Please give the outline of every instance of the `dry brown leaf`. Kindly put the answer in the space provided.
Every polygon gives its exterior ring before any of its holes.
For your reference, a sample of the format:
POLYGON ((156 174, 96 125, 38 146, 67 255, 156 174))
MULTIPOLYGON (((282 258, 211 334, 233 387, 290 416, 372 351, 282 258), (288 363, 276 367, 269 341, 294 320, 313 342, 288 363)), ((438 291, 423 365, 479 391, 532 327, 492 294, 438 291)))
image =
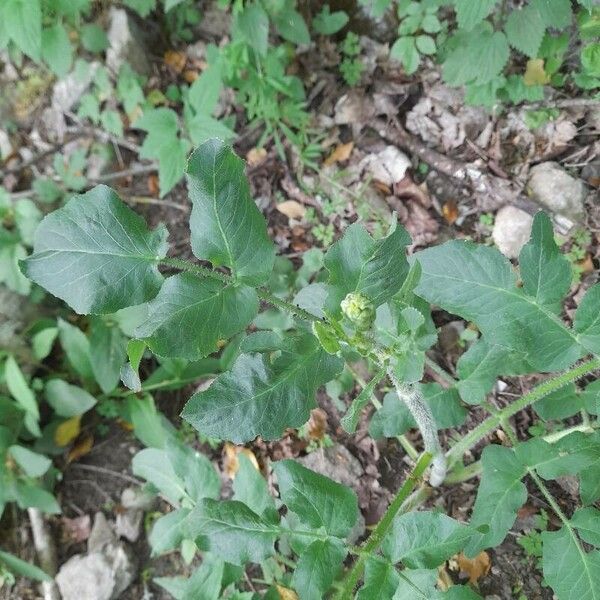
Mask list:
POLYGON ((354 143, 353 141, 343 144, 339 144, 329 156, 325 160, 323 165, 328 166, 338 162, 342 162, 348 160, 351 154, 354 147, 354 143))
POLYGON ((160 188, 159 187, 159 180, 157 175, 152 174, 147 177, 147 186, 149 193, 153 197, 158 197, 160 188))
POLYGON ((94 439, 92 433, 85 433, 78 438, 73 446, 69 451, 66 459, 68 463, 74 462, 91 451, 94 443, 94 439))
POLYGON ((224 460, 223 461, 223 467, 226 474, 229 478, 234 479, 239 469, 239 454, 242 453, 247 456, 256 469, 259 470, 259 465, 255 455, 250 449, 240 446, 236 446, 228 442, 223 447, 224 460))
POLYGON ((394 193, 398 198, 414 200, 423 206, 427 208, 431 206, 431 202, 428 191, 427 185, 424 181, 422 184, 418 185, 414 182, 410 176, 405 176, 403 179, 393 184, 393 189, 394 193))
POLYGON ((280 600, 298 600, 298 597, 295 591, 277 584, 276 583, 276 588, 279 594, 280 600))
POLYGON ((134 428, 133 424, 125 420, 121 419, 117 419, 117 424, 125 431, 130 432, 134 430, 134 428))
POLYGON ((477 584, 478 580, 485 576, 489 573, 491 566, 491 560, 489 554, 483 550, 482 552, 472 559, 467 558, 462 552, 457 557, 458 564, 461 571, 467 574, 470 584, 477 584))
POLYGON ((386 196, 387 196, 391 195, 392 191, 390 187, 386 184, 378 180, 372 180, 372 185, 381 193, 386 196))
POLYGON ((63 529, 63 535, 70 543, 79 543, 85 541, 89 538, 91 530, 91 518, 88 514, 73 518, 62 517, 61 521, 63 529))
POLYGON ((526 70, 524 76, 524 83, 529 86, 538 85, 544 85, 550 82, 550 78, 544 68, 544 59, 532 59, 527 61, 526 70))
POLYGON ((577 266, 581 269, 582 274, 588 274, 594 271, 595 267, 590 254, 588 253, 585 258, 581 261, 577 262, 577 266))
POLYGON ((453 581, 450 575, 444 566, 438 567, 438 572, 437 587, 442 591, 446 591, 454 585, 453 581))
POLYGON ((67 445, 79 435, 80 431, 81 416, 79 415, 66 420, 55 429, 54 438, 55 443, 60 447, 64 447, 67 445))
POLYGON ((188 69, 183 72, 183 76, 186 82, 191 84, 192 83, 199 77, 199 75, 198 71, 192 69, 188 69))
POLYGON ((187 59, 185 53, 172 50, 167 50, 164 55, 164 61, 167 66, 177 73, 181 73, 185 67, 187 59))
POLYGON ((322 440, 326 434, 327 428, 327 415, 322 409, 316 408, 311 411, 308 423, 307 430, 309 438, 313 440, 322 440))
POLYGON ((267 156, 267 152, 265 148, 251 148, 246 155, 246 161, 250 167, 254 167, 260 164, 264 161, 267 156))
POLYGON ((276 209, 290 219, 294 219, 299 220, 303 218, 307 209, 303 205, 298 202, 294 200, 288 200, 283 202, 276 204, 276 209))
POLYGON ((442 208, 442 212, 445 219, 449 225, 454 224, 458 217, 458 207, 457 203, 453 198, 445 202, 442 208))

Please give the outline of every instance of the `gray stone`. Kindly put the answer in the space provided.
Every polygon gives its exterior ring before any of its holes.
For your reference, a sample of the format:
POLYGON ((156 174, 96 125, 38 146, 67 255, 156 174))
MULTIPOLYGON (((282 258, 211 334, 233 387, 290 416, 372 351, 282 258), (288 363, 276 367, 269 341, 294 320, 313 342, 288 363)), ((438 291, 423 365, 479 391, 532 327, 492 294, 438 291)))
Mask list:
POLYGON ((571 176, 558 164, 554 162, 545 162, 537 165, 531 169, 528 184, 528 189, 532 199, 544 207, 557 214, 567 218, 574 222, 581 221, 584 216, 584 202, 586 195, 586 187, 582 181, 571 176))
POLYGON ((343 446, 339 444, 335 444, 334 446, 318 450, 298 459, 298 461, 306 467, 331 479, 337 482, 350 487, 356 487, 358 484, 358 479, 363 475, 364 471, 360 462, 343 446))
POLYGON ((56 577, 56 582, 59 588, 63 600, 110 600, 113 596, 115 585, 115 576, 107 559, 100 552, 87 555, 75 555, 62 565, 56 577))
POLYGON ((141 525, 143 517, 143 511, 139 509, 125 509, 124 511, 117 513, 116 519, 115 530, 116 535, 126 539, 131 542, 135 542, 139 537, 141 530, 141 525))
POLYGON ((492 235, 494 242, 500 251, 508 258, 513 259, 518 257, 522 248, 530 238, 533 218, 530 214, 516 207, 508 205, 500 209, 496 215, 492 235))
POLYGON ((116 541, 116 537, 111 526, 102 512, 97 512, 94 518, 94 522, 88 540, 88 553, 100 552, 108 544, 116 541))
POLYGON ((367 170, 375 180, 379 181, 390 187, 404 178, 407 170, 411 167, 411 162, 407 155, 394 146, 388 145, 385 149, 380 152, 368 155, 362 160, 359 166, 367 170))
POLYGON ((128 487, 123 490, 121 494, 121 503, 124 508, 131 509, 138 509, 146 511, 151 510, 155 507, 157 500, 156 495, 149 492, 140 487, 128 487))
POLYGON ((109 44, 106 55, 106 62, 109 69, 116 74, 124 63, 130 64, 134 71, 144 74, 149 73, 150 65, 148 61, 146 48, 139 31, 125 10, 112 7, 109 14, 110 23, 107 35, 109 44))
POLYGON ((92 62, 84 69, 76 69, 64 77, 59 79, 53 88, 51 105, 54 110, 62 113, 70 111, 79 101, 82 96, 86 92, 94 78, 100 64, 97 62, 92 62))

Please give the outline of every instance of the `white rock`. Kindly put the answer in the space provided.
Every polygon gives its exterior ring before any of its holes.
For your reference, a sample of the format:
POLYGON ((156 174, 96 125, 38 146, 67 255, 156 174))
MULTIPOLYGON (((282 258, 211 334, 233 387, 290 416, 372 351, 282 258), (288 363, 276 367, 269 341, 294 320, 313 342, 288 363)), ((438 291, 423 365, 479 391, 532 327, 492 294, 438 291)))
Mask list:
POLYGON ((584 216, 584 202, 586 195, 586 188, 584 183, 568 174, 561 166, 554 162, 545 162, 537 165, 531 169, 528 184, 529 193, 533 199, 544 207, 557 214, 564 216, 573 221, 580 221, 584 216))
POLYGON ((93 525, 87 543, 88 553, 101 552, 106 545, 115 541, 116 541, 116 537, 111 526, 102 512, 97 512, 95 515, 93 525))
POLYGON ((373 178, 389 186, 402 180, 406 173, 407 169, 411 166, 411 162, 409 158, 395 146, 389 145, 382 151, 378 153, 366 156, 361 162, 359 166, 366 170, 371 174, 373 178))
POLYGON ((115 533, 119 537, 124 538, 131 542, 135 542, 139 538, 144 511, 137 509, 125 509, 123 512, 119 512, 116 517, 115 533))
POLYGON ((80 99, 90 85, 94 78, 99 66, 99 62, 93 62, 88 65, 86 69, 76 69, 63 78, 59 79, 53 88, 51 105, 54 110, 62 113, 70 111, 80 99))
POLYGON ((130 509, 151 510, 157 502, 157 496, 139 487, 128 487, 123 490, 121 494, 121 503, 123 507, 130 509))
POLYGON ((100 552, 87 555, 75 555, 62 565, 56 577, 56 582, 59 588, 63 600, 110 600, 113 596, 115 585, 115 577, 111 566, 105 557, 100 552))
POLYGON ((12 154, 13 150, 8 133, 0 128, 0 159, 4 160, 12 154))
POLYGON ((318 450, 298 459, 302 465, 335 481, 344 485, 352 487, 358 486, 358 481, 364 472, 363 467, 356 457, 349 452, 345 447, 339 444, 327 448, 318 450))
POLYGON ((507 257, 511 259, 517 258, 522 248, 530 238, 533 218, 526 212, 516 207, 508 205, 500 209, 496 215, 492 235, 494 242, 500 251, 507 257))
POLYGON ((110 25, 107 35, 109 43, 109 47, 106 54, 106 62, 109 69, 116 74, 124 63, 129 63, 136 72, 144 74, 149 72, 150 67, 143 42, 134 24, 125 10, 112 7, 109 14, 110 25))

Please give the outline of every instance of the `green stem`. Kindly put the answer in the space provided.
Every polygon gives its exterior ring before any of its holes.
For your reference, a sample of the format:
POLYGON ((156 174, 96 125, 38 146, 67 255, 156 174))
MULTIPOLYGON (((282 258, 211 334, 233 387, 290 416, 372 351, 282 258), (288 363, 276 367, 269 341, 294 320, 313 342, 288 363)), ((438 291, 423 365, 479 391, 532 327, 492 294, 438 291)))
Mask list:
POLYGON ((360 555, 352 568, 343 581, 341 590, 336 596, 336 600, 352 600, 354 591, 363 573, 366 559, 376 551, 391 527, 394 519, 404 503, 422 477, 432 460, 432 456, 428 453, 423 453, 404 483, 388 507, 384 515, 368 538, 361 547, 360 555))
POLYGON ((454 386, 458 382, 455 378, 432 359, 425 355, 425 363, 427 367, 428 367, 450 387, 454 386))
MULTIPOLYGON (((227 284, 233 284, 237 282, 232 276, 203 266, 194 264, 187 261, 176 258, 165 258, 158 260, 159 264, 176 268, 180 270, 192 273, 201 277, 207 277, 215 279, 227 284)), ((289 312, 307 320, 317 322, 322 320, 307 311, 289 302, 283 300, 273 295, 267 290, 259 287, 256 291, 260 299, 276 307, 289 312)))
POLYGON ((600 358, 595 357, 582 363, 568 371, 545 381, 526 394, 488 418, 465 436, 446 453, 449 463, 460 460, 463 454, 506 420, 520 411, 559 389, 593 371, 600 368, 600 358))

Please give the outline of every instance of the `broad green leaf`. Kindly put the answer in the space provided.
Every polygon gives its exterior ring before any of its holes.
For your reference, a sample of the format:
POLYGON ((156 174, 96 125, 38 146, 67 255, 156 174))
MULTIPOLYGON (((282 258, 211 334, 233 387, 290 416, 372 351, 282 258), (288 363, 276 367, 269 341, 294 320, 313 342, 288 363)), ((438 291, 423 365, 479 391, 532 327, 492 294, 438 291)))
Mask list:
POLYGON ((40 0, 5 0, 1 9, 0 19, 4 20, 4 25, 10 37, 21 51, 26 54, 33 60, 37 62, 40 60, 42 44, 42 33, 41 29, 42 19, 40 0))
POLYGON ((527 490, 521 479, 525 474, 525 469, 515 454, 512 449, 495 445, 484 448, 481 459, 483 472, 470 523, 471 527, 489 526, 489 532, 475 534, 465 549, 465 554, 471 557, 477 555, 481 550, 500 544, 515 521, 518 511, 523 505, 527 498, 527 490))
POLYGON ((430 600, 436 593, 437 570, 414 569, 416 570, 404 570, 400 572, 400 579, 399 584, 393 597, 393 600, 405 600, 409 598, 417 600, 430 600))
POLYGON ((429 569, 436 568, 452 556, 463 549, 473 534, 472 530, 459 522, 441 513, 431 512, 410 512, 397 516, 394 520, 392 528, 384 541, 383 550, 384 555, 393 563, 402 562, 408 569, 417 569, 422 568, 429 569))
POLYGON ((22 470, 30 477, 41 477, 48 470, 52 463, 50 459, 43 455, 32 451, 22 446, 14 445, 9 448, 9 451, 12 457, 22 470))
POLYGON ((188 145, 186 141, 177 137, 166 142, 161 148, 158 156, 159 166, 159 176, 160 198, 164 197, 182 178, 185 172, 188 150, 188 145))
POLYGON ((32 338, 32 346, 35 358, 40 361, 46 358, 50 353, 58 334, 58 327, 46 327, 35 334, 32 338))
MULTIPOLYGON (((106 109, 101 112, 99 116, 101 127, 107 132, 118 137, 123 137, 123 124, 119 113, 115 110, 106 109)), ((181 178, 182 172, 181 171, 180 176, 181 178)))
POLYGON ((517 286, 516 278, 509 261, 494 248, 476 245, 470 242, 452 241, 414 254, 422 268, 422 276, 416 291, 420 296, 452 313, 474 322, 479 328, 485 339, 523 354, 526 361, 539 371, 549 371, 568 367, 581 356, 582 350, 575 336, 556 316, 517 286))
POLYGON ((201 278, 191 273, 183 273, 167 278, 157 296, 148 304, 149 310, 147 320, 138 327, 135 333, 136 337, 143 338, 150 349, 159 356, 177 357, 195 360, 208 355, 216 351, 219 340, 229 338, 245 328, 258 312, 258 298, 254 289, 243 285, 227 285, 220 281, 208 278, 201 278))
POLYGON ((100 318, 94 318, 91 322, 90 345, 90 353, 91 365, 95 379, 104 393, 109 394, 117 387, 120 377, 120 370, 126 359, 126 353, 125 340, 120 330, 116 324, 107 324, 100 318))
POLYGON ((331 13, 329 5, 325 4, 319 13, 315 15, 312 21, 312 28, 318 33, 324 35, 331 35, 339 31, 345 26, 349 19, 348 14, 342 10, 331 13))
POLYGON ((583 409, 583 397, 578 394, 575 384, 570 384, 546 396, 539 401, 535 403, 534 408, 537 414, 545 420, 549 420, 553 419, 558 420, 567 418, 576 414, 583 409))
POLYGON ((134 10, 142 17, 146 17, 150 12, 156 8, 156 0, 124 0, 124 4, 134 10))
POLYGON ((90 52, 97 53, 102 52, 108 48, 109 44, 107 36, 104 30, 96 23, 85 24, 81 29, 81 42, 84 48, 90 52))
POLYGON ((346 229, 342 238, 329 249, 323 262, 329 273, 330 292, 327 301, 327 307, 332 313, 339 314, 339 304, 349 292, 357 292, 366 296, 372 301, 375 308, 388 300, 400 290, 409 270, 408 262, 405 255, 405 248, 410 242, 410 238, 402 226, 398 224, 393 224, 387 237, 380 240, 373 240, 364 227, 359 224, 353 224, 346 229))
POLYGON ((24 410, 37 420, 39 419, 39 411, 37 402, 34 394, 28 385, 22 372, 15 360, 13 356, 9 356, 6 360, 4 367, 4 376, 8 390, 11 395, 24 410))
POLYGON ((78 416, 86 412, 97 403, 96 399, 84 389, 77 386, 68 384, 67 382, 60 379, 51 379, 46 383, 45 390, 45 396, 47 401, 58 415, 69 418, 70 417, 78 416))
POLYGON ((298 560, 292 579, 292 584, 302 600, 321 600, 326 597, 326 593, 340 569, 348 552, 341 541, 333 539, 317 540, 313 542, 303 551, 298 560))
MULTIPOLYGON (((510 52, 509 45, 504 33, 499 31, 493 31, 490 24, 486 22, 469 32, 459 32, 452 39, 452 46, 442 67, 444 80, 452 85, 458 86, 469 83, 480 85, 486 84, 494 80, 502 71, 508 60, 510 52)), ((470 4, 476 4, 468 0, 464 0, 470 4)))
POLYGON ((578 340, 589 352, 596 353, 600 353, 600 284, 596 284, 587 291, 576 311, 574 321, 574 329, 577 333, 578 340))
POLYGON ((89 340, 79 328, 60 318, 57 321, 59 333, 59 338, 60 344, 66 355, 70 365, 79 376, 84 379, 93 379, 93 369, 91 363, 91 353, 89 340))
POLYGON ((394 566, 388 561, 376 556, 371 556, 366 559, 364 582, 363 585, 358 591, 356 600, 390 600, 394 595, 395 591, 399 586, 400 578, 394 566))
POLYGON ((185 527, 182 526, 191 510, 183 507, 161 516, 153 525, 148 538, 152 551, 152 556, 156 556, 177 549, 186 535, 185 527))
POLYGON ((300 427, 308 420, 311 409, 317 406, 314 397, 318 387, 333 379, 342 369, 341 360, 326 353, 311 334, 307 334, 291 341, 291 346, 285 349, 272 362, 268 355, 241 354, 236 360, 231 370, 217 377, 207 390, 193 395, 184 408, 182 416, 200 432, 208 436, 243 443, 260 435, 265 439, 278 439, 286 427, 300 427))
POLYGON ((265 521, 244 504, 237 501, 218 501, 205 498, 200 500, 189 516, 187 521, 188 529, 202 547, 227 561, 237 565, 243 565, 248 562, 260 562, 274 553, 274 543, 279 533, 279 528, 265 521))
POLYGON ((459 27, 466 30, 472 29, 492 12, 498 0, 454 0, 458 23, 459 27))
POLYGON ((188 101, 196 113, 208 116, 212 114, 218 103, 220 93, 222 86, 222 74, 221 59, 217 57, 217 60, 210 62, 209 66, 203 70, 201 75, 197 78, 189 88, 188 97, 188 101))
POLYGON ((396 60, 402 64, 407 74, 411 74, 417 71, 421 60, 420 54, 415 44, 415 38, 412 36, 402 36, 397 39, 390 49, 390 58, 396 60))
POLYGON ((585 408, 590 413, 596 415, 600 415, 600 380, 596 380, 587 385, 581 392, 581 394, 585 408))
MULTIPOLYGON (((28 295, 31 290, 31 283, 21 272, 19 266, 20 261, 26 258, 28 253, 24 246, 15 240, 11 243, 4 243, 0 238, 0 283, 4 284, 10 289, 21 295, 28 295)), ((0 236, 2 232, 0 228, 0 236)))
POLYGON ((530 5, 534 8, 538 10, 546 26, 558 29, 562 29, 567 27, 571 24, 572 15, 571 4, 570 0, 532 0, 530 5))
POLYGON ((85 194, 73 198, 62 208, 45 217, 36 232, 33 255, 21 262, 24 274, 56 296, 64 300, 78 313, 111 313, 125 307, 143 303, 156 295, 162 280, 156 264, 165 256, 167 248, 165 227, 161 227, 154 231, 149 230, 141 217, 128 208, 111 189, 105 186, 98 186, 85 194))
POLYGON ((539 305, 547 308, 552 312, 556 314, 560 313, 562 301, 569 290, 572 279, 572 275, 570 263, 561 253, 554 239, 554 232, 551 220, 544 212, 538 212, 535 216, 533 221, 531 239, 523 248, 519 256, 520 275, 523 281, 523 288, 527 295, 535 299, 539 305))
POLYGON ((64 77, 69 71, 72 65, 73 57, 73 51, 67 31, 62 23, 58 22, 48 28, 45 28, 42 32, 42 56, 53 72, 59 77, 64 77))
POLYGON ((444 592, 437 592, 432 598, 432 600, 482 600, 482 597, 474 592, 471 588, 466 585, 454 585, 444 592))
POLYGON ((154 577, 151 581, 161 587, 177 600, 182 600, 187 587, 188 579, 181 576, 176 576, 172 577, 154 577))
POLYGON ((33 245, 34 236, 35 230, 39 224, 43 215, 33 201, 26 199, 20 199, 14 205, 14 218, 16 226, 22 241, 25 245, 29 246, 33 245))
POLYGON ((233 499, 244 503, 257 514, 270 520, 276 515, 274 498, 269 494, 268 486, 265 479, 245 454, 241 453, 238 457, 239 463, 239 468, 234 480, 233 485, 234 494, 233 499), (264 513, 269 510, 268 514, 264 513))
POLYGON ((235 24, 236 28, 253 50, 260 56, 265 56, 267 52, 269 27, 269 18, 266 12, 258 2, 254 1, 246 5, 243 10, 238 16, 235 24))
POLYGON ((153 448, 146 448, 137 453, 133 458, 132 463, 132 469, 134 474, 143 478, 156 487, 156 489, 166 497, 168 501, 175 505, 177 505, 181 499, 187 496, 184 482, 175 472, 167 454, 164 450, 153 448))
POLYGON ((38 508, 44 512, 51 514, 57 514, 62 511, 55 498, 52 494, 34 483, 26 482, 16 482, 13 489, 14 498, 18 505, 21 509, 32 508, 38 508))
POLYGON ((358 507, 356 495, 352 490, 324 476, 312 471, 292 460, 283 460, 275 463, 273 468, 276 475, 281 499, 286 506, 299 517, 302 523, 313 529, 324 528, 330 535, 340 537, 346 536, 355 524, 358 517, 358 507))
POLYGON ((573 530, 563 526, 558 532, 542 532, 543 554, 542 559, 544 579, 551 587, 559 600, 600 600, 600 551, 596 550, 586 553, 577 539, 573 530))
POLYGON ((187 493, 194 502, 206 497, 216 499, 220 495, 221 483, 219 477, 211 461, 204 455, 172 437, 166 442, 166 452, 176 475, 184 482, 187 493))
POLYGON ((531 58, 536 57, 545 32, 545 24, 539 12, 535 7, 529 5, 519 10, 512 10, 507 18, 504 29, 509 43, 513 47, 531 58))
POLYGON ((0 563, 2 563, 13 573, 41 582, 52 582, 53 578, 41 569, 30 563, 22 560, 14 555, 0 550, 0 563))
POLYGON ((586 542, 600 549, 600 511, 599 509, 592 507, 577 509, 570 520, 571 526, 576 528, 581 538, 586 542))
POLYGON ((195 570, 187 581, 185 589, 181 600, 219 600, 224 573, 225 563, 220 559, 209 555, 205 555, 201 565, 195 570))
POLYGON ((178 5, 182 3, 184 0, 164 0, 164 8, 165 12, 168 12, 178 5))
POLYGON ((199 145, 204 143, 211 138, 217 138, 229 141, 236 137, 236 133, 221 121, 206 114, 198 114, 188 122, 188 128, 190 137, 194 145, 199 145))
POLYGON ((303 17, 298 11, 291 9, 284 9, 274 17, 273 21, 279 35, 286 40, 296 44, 310 44, 310 35, 306 24, 303 17))
POLYGON ((169 422, 163 414, 157 410, 152 396, 146 395, 145 397, 139 398, 135 396, 129 396, 127 399, 127 406, 129 418, 134 428, 134 434, 145 446, 164 449, 166 441, 170 433, 168 426, 169 422))
POLYGON ((193 206, 190 219, 191 243, 194 254, 202 260, 208 260, 215 266, 228 266, 235 278, 250 285, 258 285, 264 283, 272 272, 275 254, 275 249, 267 234, 266 222, 250 195, 249 185, 244 173, 244 162, 221 140, 209 140, 193 152, 188 162, 187 175, 189 191, 193 206))

